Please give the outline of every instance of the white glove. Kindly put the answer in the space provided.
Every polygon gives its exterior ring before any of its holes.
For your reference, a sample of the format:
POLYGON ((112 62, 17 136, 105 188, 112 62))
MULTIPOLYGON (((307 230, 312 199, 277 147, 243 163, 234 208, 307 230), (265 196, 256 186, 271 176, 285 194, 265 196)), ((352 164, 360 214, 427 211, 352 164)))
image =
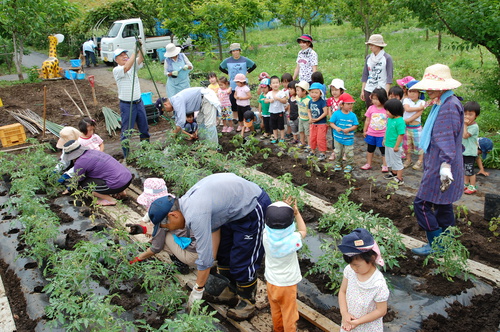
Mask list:
POLYGON ((178 76, 179 72, 177 71, 172 71, 171 74, 172 77, 176 78, 178 76))
POLYGON ((451 170, 451 165, 447 163, 442 163, 440 167, 440 176, 441 184, 440 189, 442 192, 446 191, 454 180, 451 170))
POLYGON ((188 70, 189 68, 188 64, 187 66, 186 64, 183 68, 183 70, 188 70))
POLYGON ((197 286, 195 286, 192 291, 189 297, 188 302, 188 309, 190 309, 195 301, 203 300, 202 299, 204 291, 204 287, 202 290, 197 290, 197 286))
POLYGON ((141 219, 141 221, 147 223, 147 222, 151 222, 151 220, 150 220, 148 212, 146 212, 146 213, 141 219))

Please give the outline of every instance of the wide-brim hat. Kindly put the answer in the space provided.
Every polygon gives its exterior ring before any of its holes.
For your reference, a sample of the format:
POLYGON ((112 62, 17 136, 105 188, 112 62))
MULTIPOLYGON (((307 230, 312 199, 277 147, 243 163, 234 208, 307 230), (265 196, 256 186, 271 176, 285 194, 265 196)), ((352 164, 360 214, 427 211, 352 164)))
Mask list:
POLYGON ((114 51, 114 55, 113 60, 117 58, 116 57, 123 53, 128 53, 128 50, 123 49, 119 48, 114 51))
POLYGON ((71 140, 78 140, 79 137, 83 135, 79 130, 73 127, 68 126, 61 129, 59 133, 59 139, 56 144, 57 148, 61 149, 63 148, 65 143, 71 140))
POLYGON ((286 203, 281 201, 278 201, 268 206, 266 210, 265 224, 270 228, 275 229, 284 229, 290 226, 294 219, 294 211, 292 207, 286 203))
POLYGON ((309 91, 309 86, 310 86, 308 82, 304 81, 300 81, 300 82, 296 84, 296 87, 299 87, 306 91, 309 91))
POLYGON ((234 79, 232 80, 235 82, 246 82, 247 80, 245 75, 241 73, 237 74, 236 74, 234 79))
POLYGON ((344 86, 344 81, 341 79, 333 79, 331 82, 330 87, 332 86, 338 89, 342 89, 342 90, 346 91, 346 90, 344 86))
POLYGON ((358 228, 349 234, 344 236, 341 243, 338 247, 341 252, 346 255, 351 256, 363 253, 373 248, 375 242, 373 237, 366 229, 358 228))
POLYGON ((303 41, 310 42, 312 48, 313 46, 313 40, 312 36, 307 34, 303 34, 303 35, 297 38, 296 40, 299 44, 300 41, 303 41))
POLYGON ((170 43, 166 45, 166 51, 164 55, 164 56, 169 58, 177 56, 180 53, 181 49, 180 47, 176 47, 176 45, 172 43, 170 43))
POLYGON ((150 206, 156 199, 169 195, 168 190, 166 184, 164 180, 160 178, 147 178, 144 182, 144 188, 143 193, 138 196, 137 201, 139 204, 144 205, 148 210, 150 206))
POLYGON ((420 82, 412 86, 412 89, 417 90, 434 90, 438 91, 445 90, 451 90, 456 88, 462 85, 460 82, 452 78, 450 69, 448 66, 441 64, 435 64, 426 68, 422 79, 420 82))
POLYGON ((384 47, 388 45, 384 42, 383 36, 379 34, 373 34, 375 35, 371 35, 369 39, 365 44, 370 45, 374 45, 380 47, 384 47))
POLYGON ((175 198, 169 196, 165 196, 159 198, 152 202, 151 206, 149 207, 148 214, 150 220, 154 225, 152 236, 154 237, 157 233, 160 227, 160 224, 166 219, 168 214, 172 208, 174 204, 175 198))
POLYGON ((80 143, 76 140, 71 140, 67 142, 66 142, 63 147, 63 151, 64 153, 62 157, 62 161, 69 162, 81 156, 87 149, 86 147, 82 147, 80 143))
POLYGON ((237 50, 241 51, 241 47, 240 43, 233 43, 230 45, 229 52, 229 53, 233 53, 232 52, 237 50))

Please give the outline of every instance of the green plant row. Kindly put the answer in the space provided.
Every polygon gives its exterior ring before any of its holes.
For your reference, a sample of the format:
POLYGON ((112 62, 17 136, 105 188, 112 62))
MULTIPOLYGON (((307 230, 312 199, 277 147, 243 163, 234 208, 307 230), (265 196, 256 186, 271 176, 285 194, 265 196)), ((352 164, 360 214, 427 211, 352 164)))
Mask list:
POLYGON ((49 295, 49 305, 45 309, 50 325, 55 328, 63 328, 68 331, 135 331, 138 327, 145 331, 162 331, 179 330, 180 326, 192 331, 215 331, 214 322, 219 321, 206 308, 194 307, 189 314, 178 313, 187 296, 174 277, 174 267, 170 264, 155 260, 130 265, 128 259, 141 250, 145 250, 140 245, 130 242, 127 232, 122 229, 97 233, 92 241, 80 241, 73 250, 60 250, 54 245, 54 241, 59 234, 59 221, 57 215, 50 210, 46 202, 59 191, 55 180, 57 176, 53 171, 57 160, 45 151, 49 146, 41 145, 26 153, 15 155, 0 153, 1 173, 10 177, 11 181, 9 208, 17 210, 19 216, 18 220, 24 228, 22 238, 28 246, 22 255, 33 258, 43 267, 42 272, 48 283, 43 290, 49 295), (113 303, 114 298, 119 296, 115 291, 125 286, 132 290, 138 287, 144 291, 144 296, 141 300, 141 306, 144 311, 154 311, 167 314, 169 317, 160 328, 153 328, 143 319, 128 320, 124 316, 125 308, 113 303), (94 292, 101 282, 107 286, 109 294, 94 292), (44 191, 46 195, 38 195, 39 191, 44 191))

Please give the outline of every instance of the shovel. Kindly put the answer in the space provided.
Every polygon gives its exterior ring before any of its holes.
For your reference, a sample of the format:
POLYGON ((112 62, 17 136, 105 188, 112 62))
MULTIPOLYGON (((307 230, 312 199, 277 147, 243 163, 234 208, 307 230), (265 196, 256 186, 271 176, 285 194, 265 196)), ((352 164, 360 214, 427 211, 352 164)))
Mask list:
POLYGON ((94 75, 90 75, 89 77, 88 75, 88 79, 92 89, 92 93, 93 97, 94 106, 97 107, 97 102, 95 92, 95 84, 94 75))

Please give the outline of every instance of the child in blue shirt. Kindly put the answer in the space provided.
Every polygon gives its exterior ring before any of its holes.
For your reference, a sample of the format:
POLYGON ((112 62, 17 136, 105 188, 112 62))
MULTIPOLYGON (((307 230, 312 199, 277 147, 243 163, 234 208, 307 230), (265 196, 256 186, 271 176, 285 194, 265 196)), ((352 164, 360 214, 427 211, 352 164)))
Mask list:
POLYGON ((352 165, 354 161, 354 133, 359 124, 356 114, 352 112, 353 106, 355 101, 351 95, 345 92, 339 96, 338 104, 340 109, 334 112, 329 120, 334 140, 335 171, 339 171, 343 169, 346 174, 352 172, 352 165), (346 159, 346 166, 343 168, 343 157, 345 153, 346 159))
POLYGON ((308 112, 310 125, 309 144, 311 150, 309 155, 313 156, 317 146, 320 152, 318 158, 319 162, 326 159, 327 144, 326 135, 328 127, 326 121, 326 117, 328 113, 326 101, 324 98, 323 89, 323 85, 316 82, 309 87, 309 94, 312 99, 309 103, 308 112))

